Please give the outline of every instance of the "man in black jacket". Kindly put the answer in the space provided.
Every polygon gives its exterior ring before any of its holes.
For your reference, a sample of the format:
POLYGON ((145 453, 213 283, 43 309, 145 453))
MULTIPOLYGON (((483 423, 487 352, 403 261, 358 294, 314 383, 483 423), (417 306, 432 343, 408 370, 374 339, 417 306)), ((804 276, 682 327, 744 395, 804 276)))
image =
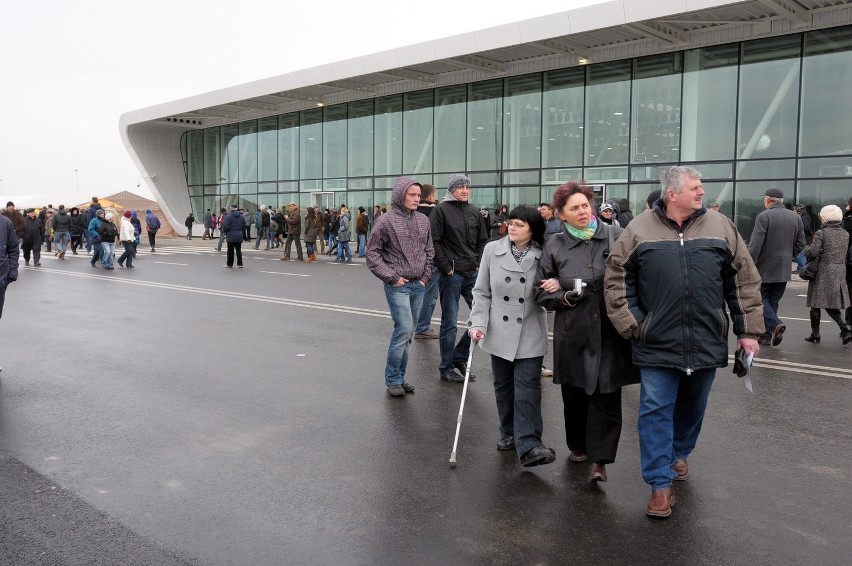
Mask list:
POLYGON ((0 318, 2 314, 7 286, 18 278, 19 244, 12 221, 4 216, 0 216, 0 318))
POLYGON ((24 227, 21 237, 21 246, 25 261, 25 265, 29 266, 31 253, 35 267, 41 267, 40 258, 41 243, 44 238, 44 226, 41 219, 35 215, 35 210, 31 208, 27 210, 24 227))
MULTIPOLYGON (((461 383, 465 379, 453 369, 465 373, 470 340, 466 331, 456 345, 458 309, 460 296, 464 298, 470 308, 472 304, 472 291, 475 284, 482 253, 488 240, 488 232, 485 222, 478 209, 469 203, 471 187, 469 178, 460 174, 450 176, 447 193, 442 202, 436 206, 429 218, 435 252, 434 263, 441 274, 439 284, 442 317, 439 338, 441 357, 439 368, 440 378, 448 382, 461 383)), ((476 379, 472 373, 470 379, 476 379)))

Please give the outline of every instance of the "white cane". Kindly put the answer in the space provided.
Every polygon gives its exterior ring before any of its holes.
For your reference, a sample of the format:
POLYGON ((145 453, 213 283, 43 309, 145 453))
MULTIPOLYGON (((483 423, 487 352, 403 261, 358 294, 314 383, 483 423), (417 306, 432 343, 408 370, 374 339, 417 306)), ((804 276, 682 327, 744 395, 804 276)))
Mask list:
POLYGON ((460 407, 457 422, 457 427, 451 455, 449 462, 454 465, 456 462, 456 455, 457 447, 463 415, 463 411, 470 374, 473 355, 476 343, 472 338, 471 342, 469 354, 467 361, 460 407))

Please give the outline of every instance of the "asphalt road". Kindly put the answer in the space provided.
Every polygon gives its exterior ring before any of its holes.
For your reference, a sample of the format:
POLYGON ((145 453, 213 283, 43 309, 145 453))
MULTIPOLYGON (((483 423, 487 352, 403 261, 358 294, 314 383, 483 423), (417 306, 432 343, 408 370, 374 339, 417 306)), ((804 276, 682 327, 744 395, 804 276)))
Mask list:
POLYGON ((559 389, 544 379, 544 442, 557 450, 556 463, 523 471, 513 453, 497 452, 497 419, 487 356, 478 351, 472 368, 480 377, 468 391, 456 468, 448 466, 462 387, 437 380, 437 341, 414 341, 407 379, 417 390, 401 400, 387 396, 383 382, 384 359, 391 326, 381 285, 362 264, 280 262, 278 251, 246 251, 246 269, 223 269, 224 256, 199 239, 163 241, 156 254, 144 253, 132 271, 91 269, 86 256, 43 257, 41 269, 25 268, 8 292, 0 332, 0 564, 562 564, 567 563, 848 564, 852 545, 852 345, 842 347, 836 328, 824 316, 821 345, 804 342, 809 329, 803 282, 790 283, 780 311, 789 328, 779 348, 764 347, 753 373, 753 394, 727 369, 718 372, 700 443, 690 459, 690 480, 675 486, 678 502, 670 520, 648 519, 643 512, 650 490, 640 477, 636 430, 637 386, 624 391, 624 424, 618 461, 609 467, 609 482, 594 487, 586 482, 587 465, 567 462, 559 389))

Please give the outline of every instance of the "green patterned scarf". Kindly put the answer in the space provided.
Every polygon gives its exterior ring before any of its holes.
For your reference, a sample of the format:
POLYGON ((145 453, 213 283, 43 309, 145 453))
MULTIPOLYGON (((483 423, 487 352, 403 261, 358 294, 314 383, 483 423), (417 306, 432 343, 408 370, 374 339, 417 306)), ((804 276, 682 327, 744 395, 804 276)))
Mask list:
POLYGON ((579 229, 572 226, 568 222, 563 222, 563 224, 568 234, 569 234, 580 240, 590 240, 597 230, 598 222, 597 217, 593 216, 589 224, 586 228, 579 229))

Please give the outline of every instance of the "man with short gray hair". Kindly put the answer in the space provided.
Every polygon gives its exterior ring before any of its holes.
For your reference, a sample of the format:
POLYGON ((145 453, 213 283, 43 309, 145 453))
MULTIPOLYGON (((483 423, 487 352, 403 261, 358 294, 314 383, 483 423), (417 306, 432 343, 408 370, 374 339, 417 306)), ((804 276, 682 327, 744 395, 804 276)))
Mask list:
POLYGON ((784 195, 780 188, 770 188, 766 190, 763 201, 766 209, 757 215, 753 232, 749 242, 748 250, 761 276, 761 290, 765 328, 765 333, 760 339, 760 344, 777 346, 781 343, 786 327, 778 317, 778 307, 786 289, 787 282, 791 280, 792 264, 793 260, 806 245, 803 223, 801 217, 796 213, 783 207, 784 195))

